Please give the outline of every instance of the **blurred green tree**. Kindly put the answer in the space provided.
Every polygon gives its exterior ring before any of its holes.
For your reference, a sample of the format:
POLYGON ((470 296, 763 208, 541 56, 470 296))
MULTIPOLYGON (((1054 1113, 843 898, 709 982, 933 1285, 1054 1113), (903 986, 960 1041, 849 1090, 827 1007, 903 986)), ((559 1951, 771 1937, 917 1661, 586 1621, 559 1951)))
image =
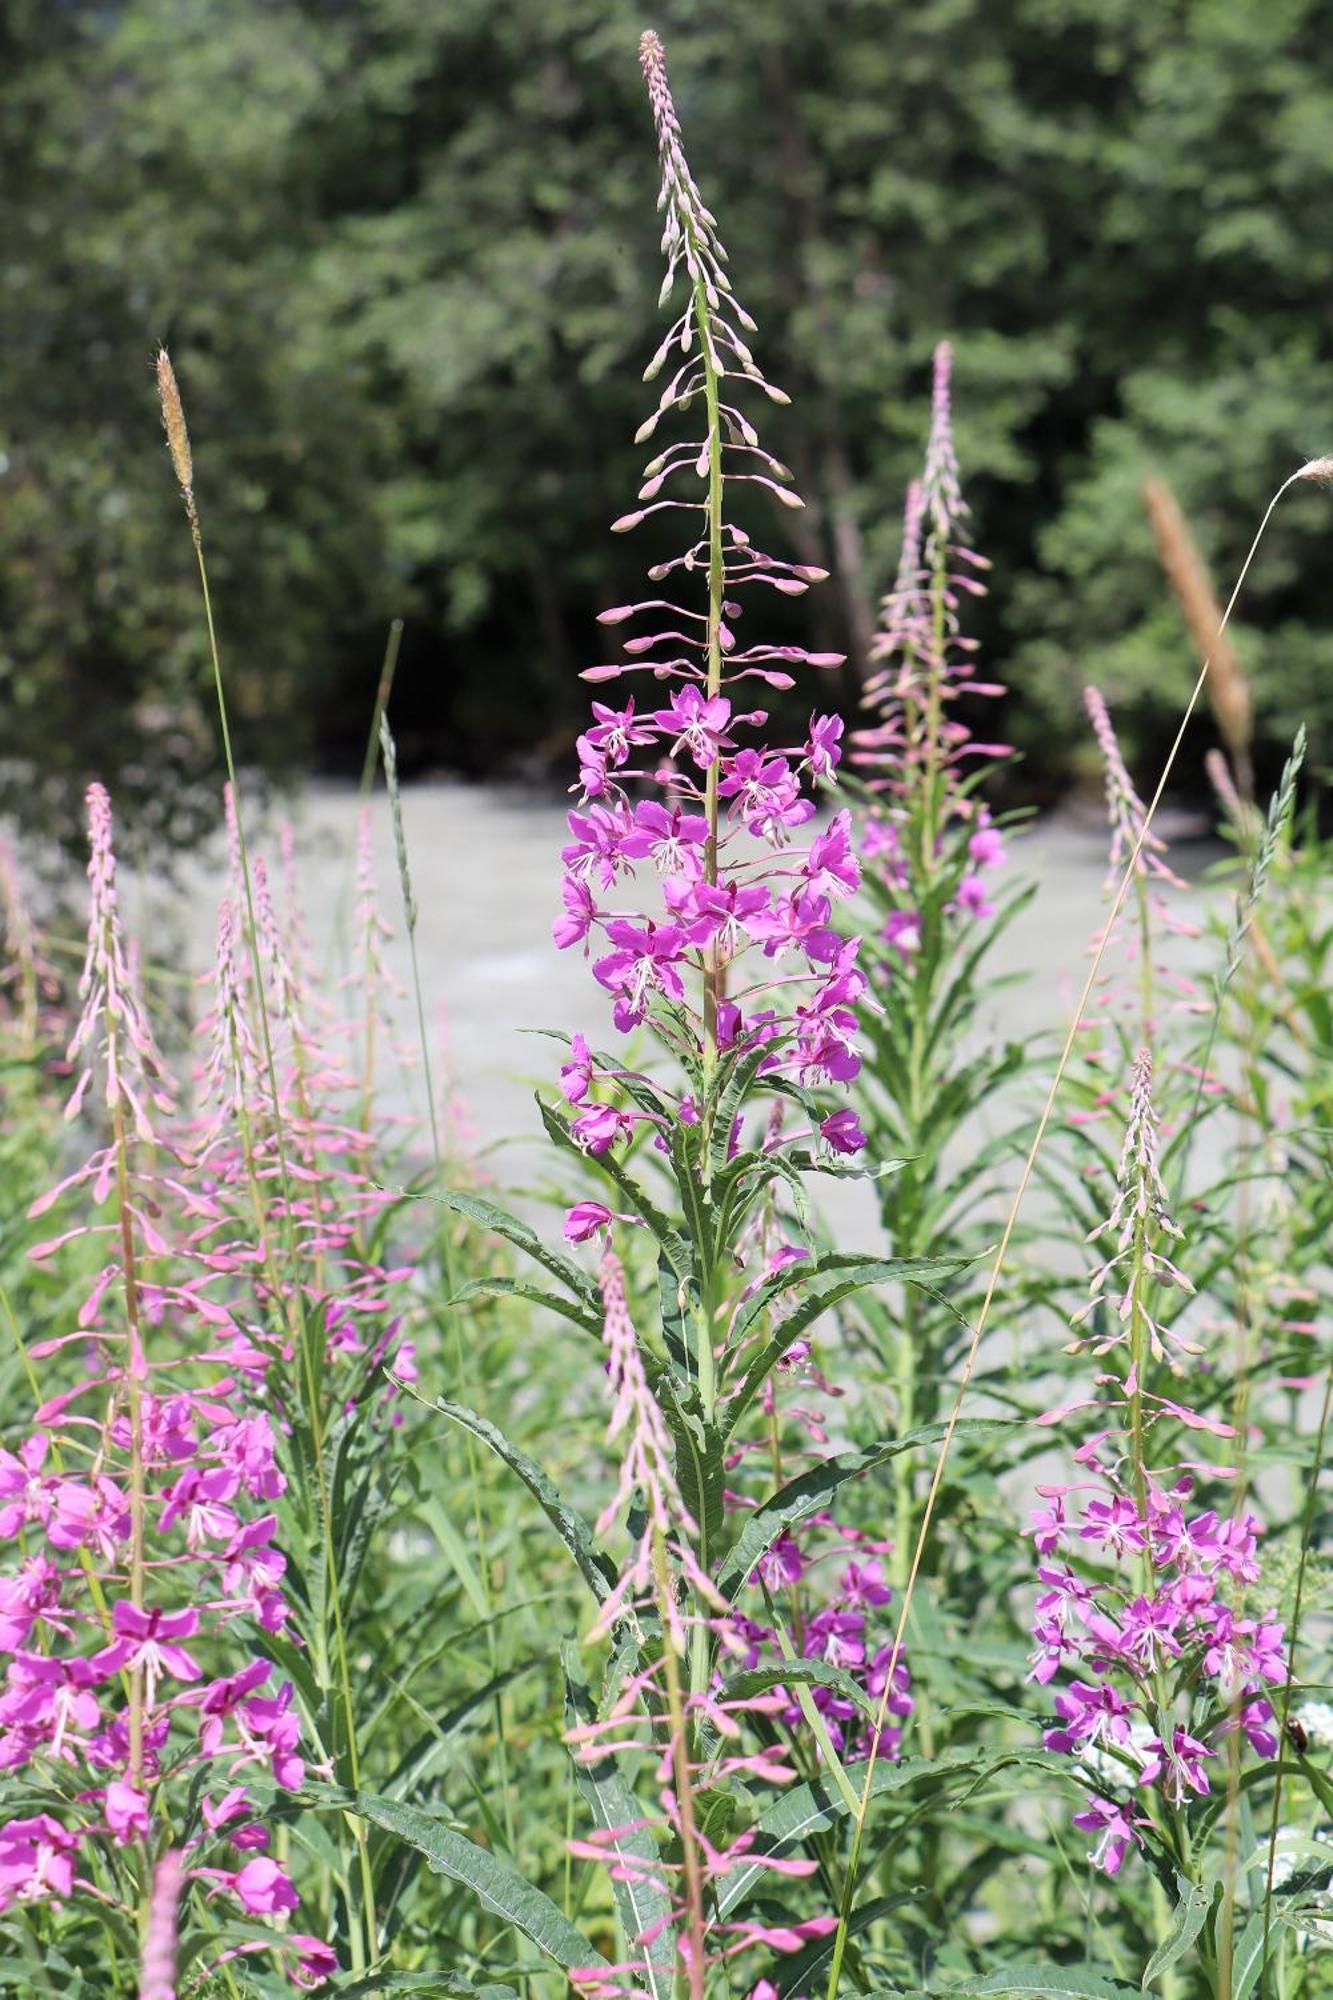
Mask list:
MULTIPOLYGON (((151 347, 172 346, 195 442, 197 481, 245 755, 261 760, 357 755, 388 615, 408 617, 397 707, 405 754, 473 767, 561 747, 578 713, 577 667, 595 656, 594 608, 629 593, 644 554, 605 533, 636 479, 637 377, 655 328, 651 134, 633 57, 641 12, 627 0, 228 0, 12 0, 0 21, 0 164, 8 196, 0 278, 0 691, 6 801, 59 826, 91 768, 128 793, 144 829, 187 833, 215 768, 190 550, 155 434, 151 347)), ((860 654, 894 563, 902 489, 918 457, 930 348, 946 334, 956 345, 960 436, 979 544, 997 563, 985 641, 1020 693, 1013 719, 1038 791, 1067 775, 1078 686, 1098 678, 1144 748, 1161 739, 1190 673, 1190 647, 1152 556, 1138 485, 1155 468, 1174 484, 1224 580, 1276 480, 1329 442, 1317 429, 1333 366, 1321 184, 1333 136, 1333 0, 1011 0, 759 0, 742 10, 667 0, 658 10, 695 159, 762 327, 765 362, 794 397, 782 444, 812 505, 788 529, 835 577, 805 608, 816 643, 860 654)), ((1256 573, 1241 639, 1270 741, 1305 715, 1318 753, 1333 714, 1324 667, 1333 638, 1321 495, 1291 502, 1256 573)))

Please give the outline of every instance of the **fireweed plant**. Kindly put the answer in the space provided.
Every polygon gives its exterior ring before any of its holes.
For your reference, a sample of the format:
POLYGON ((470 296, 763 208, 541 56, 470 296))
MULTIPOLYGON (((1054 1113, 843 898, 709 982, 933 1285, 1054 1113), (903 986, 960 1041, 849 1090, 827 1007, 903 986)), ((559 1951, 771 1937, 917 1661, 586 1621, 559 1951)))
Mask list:
MULTIPOLYGON (((1188 978, 1172 961, 1181 941, 1197 935, 1172 905, 1182 884, 1146 819, 1103 699, 1089 689, 1085 706, 1104 760, 1113 877, 1134 855, 1133 890, 1086 1020, 1062 1162, 1046 1183, 1102 1252, 1067 1350, 1089 1369, 1087 1392, 1038 1420, 1069 1433, 1074 1479, 1042 1484, 1033 1526, 1038 1576, 1030 1680, 1057 1689, 1045 1745, 1076 1760, 1090 1791, 1072 1823, 1089 1837, 1088 1862, 1114 1880, 1146 1863, 1153 1871, 1154 1972, 1168 1993, 1202 1992, 1299 1991, 1330 1873, 1316 1862, 1331 1799, 1289 1718, 1301 1701, 1291 1662, 1306 1597, 1315 1491, 1273 1476, 1292 1459, 1290 1440, 1313 1425, 1316 1481, 1327 1429, 1327 1371, 1311 1370, 1309 1229, 1326 1208, 1326 1185, 1293 1217, 1287 1149, 1322 1144, 1308 1121, 1327 1089, 1303 1025, 1265 1061, 1255 1024, 1294 1019, 1291 971, 1267 944, 1252 954, 1261 900, 1288 869, 1287 845, 1304 739, 1299 737, 1264 822, 1238 806, 1244 867, 1230 919, 1216 935, 1217 970, 1188 978), (1266 1555, 1273 1536, 1257 1496, 1261 1483, 1300 1545, 1294 1559, 1266 1555), (1266 1249, 1251 1244, 1255 1202, 1266 1211, 1266 1249), (1128 1103, 1118 1157, 1111 1148, 1128 1072, 1128 1103), (1293 1091, 1289 1108, 1273 1103, 1274 1074, 1293 1091), (1256 1115, 1268 1138, 1257 1152, 1251 1131, 1256 1115)), ((1262 935, 1284 912, 1264 905, 1262 935)))
MULTIPOLYGON (((692 426, 648 463, 637 507, 613 525, 626 533, 654 516, 685 523, 687 547, 648 571, 663 594, 603 613, 602 625, 627 632, 620 659, 587 670, 598 687, 626 687, 617 706, 599 698, 583 737, 556 944, 585 952, 627 1047, 614 1055, 573 1037, 558 1079, 563 1106, 542 1105, 551 1140, 601 1175, 606 1192, 569 1207, 564 1235, 596 1252, 595 1277, 468 1193, 449 1199, 531 1251, 561 1284, 550 1306, 603 1341, 620 1478, 594 1527, 555 1515, 599 1604, 587 1636, 612 1642, 611 1666, 600 1698, 572 1680, 570 1741, 597 1824, 573 1851, 604 1863, 615 1887, 622 1931, 616 1957, 572 1965, 575 1984, 593 1994, 710 1990, 721 1981, 766 1990, 785 1955, 802 1967, 835 1925, 837 1826, 857 1804, 854 1776, 879 1757, 882 1788, 946 1774, 894 1765, 911 1730, 911 1672, 885 1650, 889 1544, 841 1522, 834 1502, 845 1483, 938 1434, 911 1430, 861 1450, 832 1449, 827 1406, 838 1390, 821 1376, 806 1335, 826 1311, 868 1284, 929 1282, 952 1264, 817 1251, 807 1225, 806 1177, 854 1170, 866 1143, 854 1109, 827 1101, 856 1082, 865 984, 858 939, 834 920, 861 877, 848 808, 819 826, 811 786, 837 781, 842 724, 816 710, 803 743, 770 745, 755 694, 792 688, 794 671, 838 664, 747 630, 771 596, 800 596, 823 574, 762 551, 745 519, 756 496, 799 506, 786 469, 760 443, 752 408, 788 400, 760 372, 716 228, 686 164, 660 42, 646 34, 640 52, 659 144, 666 301, 679 284, 684 303, 646 372, 667 379, 640 439, 684 418, 692 426), (630 1552, 617 1559, 601 1543, 623 1514, 630 1552)), ((553 1512, 543 1476, 474 1412, 445 1406, 513 1465, 553 1512)))
MULTIPOLYGON (((1030 899, 1033 890, 1013 877, 1003 834, 984 798, 985 781, 1010 753, 1007 744, 977 736, 973 724, 1006 690, 983 673, 967 625, 969 609, 985 592, 986 559, 970 546, 952 419, 952 350, 945 342, 935 352, 930 428, 922 475, 907 491, 898 573, 883 605, 863 698, 874 719, 851 734, 849 761, 861 777, 853 828, 862 866, 861 893, 852 918, 863 937, 860 958, 876 1004, 865 1015, 866 1060, 857 1096, 869 1144, 876 1156, 901 1159, 901 1169, 876 1183, 887 1248, 896 1256, 980 1250, 992 1233, 1003 1164, 1015 1153, 1021 1123, 1016 1109, 981 1146, 960 1136, 979 1103, 999 1104, 1026 1067, 1024 1045, 995 1035, 985 1012, 1008 982, 989 974, 987 959, 1001 935, 1030 899)), ((944 1298, 917 1287, 886 1304, 879 1293, 861 1305, 860 1315, 904 1428, 937 1417, 967 1333, 968 1278, 961 1278, 944 1298)), ((916 1509, 917 1466, 904 1458, 894 1466, 893 1568, 899 1584, 906 1573, 916 1509)))
POLYGON ((274 1671, 292 1617, 277 1510, 288 1483, 277 1457, 282 1398, 265 1394, 275 1337, 252 1313, 254 1247, 236 1238, 237 1189, 263 1169, 220 1118, 247 1102, 239 988, 228 961, 229 917, 224 903, 215 1020, 221 1059, 203 1078, 220 1114, 183 1122, 147 1014, 120 920, 110 801, 97 784, 88 791, 90 910, 79 1014, 68 1052, 75 1079, 68 1115, 97 1112, 95 1149, 32 1210, 82 1208, 63 1235, 33 1247, 35 1260, 55 1258, 70 1238, 92 1238, 101 1265, 64 1331, 26 1342, 26 1361, 39 1402, 24 1441, 0 1454, 0 1532, 16 1559, 4 1582, 5 1689, 0 1698, 0 1758, 31 1808, 0 1826, 4 1910, 22 1913, 17 1933, 35 1956, 70 1969, 80 1964, 80 1926, 62 1925, 58 1951, 49 1926, 68 1903, 100 1937, 116 1985, 128 1987, 147 1935, 156 1867, 194 1912, 179 1950, 183 1966, 266 1950, 301 1984, 332 1970, 337 1959, 323 1938, 292 1927, 266 1933, 245 1920, 294 1912, 299 1896, 267 1833, 256 1796, 300 1786, 308 1747, 292 1682, 274 1671))

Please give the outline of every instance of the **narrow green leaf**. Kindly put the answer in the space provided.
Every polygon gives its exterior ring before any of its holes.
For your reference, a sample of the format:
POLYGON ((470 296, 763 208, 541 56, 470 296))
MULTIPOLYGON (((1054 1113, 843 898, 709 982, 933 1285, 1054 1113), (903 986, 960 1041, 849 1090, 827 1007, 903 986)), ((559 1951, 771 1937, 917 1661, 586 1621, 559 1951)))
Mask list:
POLYGON ((500 1277, 479 1277, 468 1281, 444 1303, 444 1310, 451 1310, 462 1306, 477 1298, 510 1297, 541 1305, 600 1338, 603 1324, 598 1311, 580 1299, 572 1299, 538 1286, 500 1277))
MULTIPOLYGON (((1247 2000, 1257 1985, 1264 1967, 1265 1951, 1265 1934, 1264 1911, 1262 1905, 1254 1911, 1233 1948, 1231 1971, 1231 2000, 1247 2000)), ((1270 1957, 1280 1949, 1277 1913, 1273 1910, 1268 1945, 1270 1957)))
MULTIPOLYGON (((1069 1760, 1037 1749, 994 1753, 973 1749, 946 1751, 931 1759, 877 1760, 871 1773, 870 1795, 873 1799, 928 1783, 977 1782, 1011 1765, 1070 1780, 1069 1760)), ((829 1828, 848 1811, 839 1791, 822 1781, 792 1787, 756 1821, 757 1850, 760 1855, 779 1853, 829 1828)), ((767 1879, 760 1860, 729 1873, 718 1892, 718 1917, 724 1917, 767 1879)), ((865 1763, 847 1765, 847 1776, 859 1797, 865 1789, 865 1763)))
POLYGON ((951 1995, 1030 1995, 1039 2000, 1119 2000, 1119 1996, 1135 1995, 1141 1990, 1118 1980, 1106 1978, 1087 1965, 1027 1964, 1013 1967, 979 1978, 927 1989, 928 1993, 942 2000, 951 1995))
POLYGON ((1195 1941, 1212 1905, 1215 1889, 1215 1883, 1193 1883, 1183 1874, 1177 1873, 1176 1880, 1178 1900, 1170 1932, 1152 1955, 1142 1974, 1142 1990, 1146 1992, 1154 1980, 1176 1963, 1195 1941))
POLYGON ((549 1478, 531 1457, 510 1442, 499 1428, 467 1407, 442 1399, 418 1398, 461 1428, 467 1430, 483 1443, 517 1475, 532 1494, 573 1557, 581 1575, 600 1602, 608 1596, 616 1581, 616 1571, 610 1559, 596 1544, 592 1530, 583 1516, 565 1501, 549 1478))
MULTIPOLYGON (((830 1965, 834 1948, 833 1937, 815 1941, 793 1957, 783 1958, 776 1967, 778 1990, 781 2000, 789 2000, 793 1996, 817 1992, 830 1965)), ((892 1911, 918 1900, 921 1891, 911 1890, 875 1898, 852 1911, 846 1926, 846 1937, 854 1937, 892 1911)), ((880 1994, 898 1994, 900 1988, 877 1986, 869 2000, 876 2000, 880 1994)))
POLYGON ((468 1888, 484 1908, 511 1924, 554 1961, 567 1969, 596 1964, 600 1956, 547 1895, 519 1875, 509 1864, 417 1808, 359 1791, 350 1798, 346 1809, 406 1843, 420 1853, 431 1870, 468 1888))
POLYGON ((683 1500, 700 1531, 701 1553, 710 1560, 724 1524, 724 1443, 718 1427, 706 1421, 699 1406, 698 1395, 692 1383, 683 1383, 669 1368, 649 1370, 650 1381, 676 1448, 675 1469, 683 1500))
POLYGON ((339 2000, 371 2000, 371 1996, 392 1993, 421 1993, 454 1996, 456 2000, 517 2000, 516 1989, 508 1985, 477 1980, 457 1971, 406 1972, 385 1970, 364 1975, 354 1974, 335 1980, 324 1990, 339 1996, 339 2000))
MULTIPOLYGON (((896 1282, 929 1285, 956 1274, 966 1266, 966 1260, 941 1258, 889 1259, 835 1255, 819 1259, 813 1267, 794 1266, 778 1278, 790 1276, 792 1285, 808 1278, 812 1286, 811 1293, 780 1321, 749 1363, 739 1387, 725 1404, 724 1431, 729 1436, 783 1354, 820 1316, 846 1298, 869 1287, 896 1282), (819 1285, 820 1277, 833 1277, 833 1283, 819 1285)), ((775 1278, 749 1301, 744 1318, 732 1340, 738 1339, 783 1288, 775 1278)))
MULTIPOLYGON (((760 1558, 785 1529, 824 1509, 847 1481, 874 1469, 906 1451, 940 1442, 948 1426, 936 1422, 864 1450, 839 1453, 815 1465, 780 1489, 765 1505, 750 1515, 716 1577, 723 1593, 734 1597, 760 1558)), ((954 1428, 958 1439, 995 1435, 1015 1427, 1016 1419, 965 1419, 954 1428)))
POLYGON ((589 1275, 570 1259, 547 1245, 530 1226, 490 1201, 464 1190, 446 1189, 423 1197, 466 1217, 482 1228, 500 1236, 525 1252, 561 1281, 576 1296, 596 1302, 597 1290, 589 1275))

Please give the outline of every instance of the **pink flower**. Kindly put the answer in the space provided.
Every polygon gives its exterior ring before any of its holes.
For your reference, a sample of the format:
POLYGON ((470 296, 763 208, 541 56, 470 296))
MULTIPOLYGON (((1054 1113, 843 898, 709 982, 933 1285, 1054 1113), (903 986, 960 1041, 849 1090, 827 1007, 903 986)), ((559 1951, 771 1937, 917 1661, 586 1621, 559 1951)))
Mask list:
POLYGON ((193 1635, 199 1627, 199 1614, 193 1607, 175 1613, 142 1609, 125 1600, 118 1600, 113 1609, 113 1630, 117 1637, 94 1658, 105 1673, 141 1669, 145 1676, 148 1706, 153 1704, 157 1682, 164 1676, 185 1681, 199 1679, 201 1671, 193 1656, 175 1641, 193 1635))
POLYGON ((673 755, 686 747, 700 769, 707 770, 730 742, 725 733, 731 717, 731 703, 724 697, 708 697, 690 683, 675 695, 670 708, 656 713, 653 719, 663 732, 674 736, 673 755))
POLYGON ((990 901, 981 874, 970 873, 964 875, 959 882, 952 908, 959 913, 981 919, 994 915, 995 907, 990 901))
POLYGON ((594 1072, 594 1066, 585 1038, 576 1032, 572 1037, 570 1059, 560 1068, 560 1086, 562 1094, 571 1105, 581 1104, 586 1098, 590 1089, 594 1072))
POLYGON ((865 1134, 854 1112, 847 1107, 826 1117, 822 1122, 819 1129, 825 1140, 837 1151, 844 1154, 852 1154, 864 1148, 866 1141, 865 1134))
POLYGON ((632 1119, 612 1106, 599 1103, 571 1122, 571 1132, 577 1143, 587 1152, 595 1156, 606 1152, 620 1139, 629 1137, 633 1128, 632 1119))
POLYGON ((920 948, 922 935, 920 918, 916 912, 908 910, 895 910, 890 913, 881 930, 881 937, 884 943, 894 949, 904 961, 910 960, 920 948))
POLYGON ((104 1806, 108 1824, 117 1842, 123 1844, 135 1839, 147 1838, 149 1823, 149 1805, 145 1795, 123 1780, 116 1779, 107 1784, 104 1795, 104 1806))
POLYGON ((17 1901, 35 1901, 47 1896, 60 1900, 71 1893, 77 1837, 45 1813, 26 1819, 13 1820, 0 1826, 0 1910, 9 1908, 17 1901))
POLYGON ((267 1856, 256 1856, 231 1876, 222 1876, 248 1915, 271 1914, 296 1908, 299 1900, 291 1881, 278 1864, 267 1856))
POLYGON ((1215 1754, 1208 1746, 1187 1733, 1183 1726, 1177 1725, 1173 1731, 1169 1747, 1157 1738, 1150 1744, 1143 1768, 1142 1781, 1147 1784, 1160 1782, 1167 1797, 1178 1805, 1184 1802, 1187 1790, 1203 1796, 1210 1788, 1203 1761, 1215 1754))
POLYGON ((1006 858, 1002 836, 994 826, 983 826, 968 839, 968 854, 978 869, 1002 866, 1006 858))
POLYGON ((842 756, 841 740, 844 732, 843 718, 836 716, 812 716, 809 737, 806 747, 806 759, 812 774, 822 777, 831 777, 842 756))
POLYGON ((297 1963, 291 1974, 294 1984, 308 1990, 316 1987, 339 1970, 336 1952, 326 1943, 306 1934, 288 1933, 283 1940, 285 1948, 294 1948, 297 1953, 297 1963))
POLYGON ((1094 1796, 1083 1811, 1073 1816, 1073 1823, 1082 1830, 1099 1836, 1087 1859, 1110 1877, 1119 1872, 1131 1844, 1142 1846, 1142 1838, 1137 1829, 1138 1824, 1126 1809, 1094 1796))
POLYGON ((600 1231, 609 1229, 614 1217, 612 1211, 603 1204, 592 1200, 585 1200, 576 1204, 567 1211, 563 1232, 566 1239, 572 1243, 586 1242, 600 1231))

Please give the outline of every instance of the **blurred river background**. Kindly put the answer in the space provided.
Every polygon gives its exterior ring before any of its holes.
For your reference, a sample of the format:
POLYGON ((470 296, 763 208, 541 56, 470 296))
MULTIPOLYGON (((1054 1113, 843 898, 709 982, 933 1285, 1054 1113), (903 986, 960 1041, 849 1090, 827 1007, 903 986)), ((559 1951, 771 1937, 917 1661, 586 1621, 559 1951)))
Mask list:
MULTIPOLYGON (((557 911, 567 804, 549 789, 475 785, 445 780, 410 784, 401 798, 417 917, 417 950, 438 1097, 446 1091, 458 1123, 455 1135, 497 1182, 509 1188, 529 1186, 549 1159, 532 1100, 537 1083, 551 1084, 560 1061, 559 1047, 534 1030, 554 1029, 614 1045, 609 1006, 580 951, 557 951, 550 928, 557 911)), ((1088 797, 1011 832, 1006 876, 1033 880, 1037 893, 999 939, 990 966, 1003 984, 987 1002, 976 1032, 1004 1039, 1046 1038, 1050 1057, 1022 1088, 1034 1098, 1048 1077, 1087 969, 1090 944, 1104 919, 1107 837, 1099 802, 1088 797)), ((316 966, 345 975, 356 897, 359 798, 351 785, 311 782, 284 805, 247 819, 253 847, 268 854, 275 877, 281 819, 292 821, 303 915, 316 966)), ((201 974, 212 964, 217 907, 225 882, 220 841, 181 860, 175 881, 130 872, 130 920, 150 958, 201 974)), ((380 1078, 387 1109, 427 1121, 408 951, 388 797, 378 790, 368 802, 381 914, 393 929, 384 956, 400 989, 391 1010, 408 1062, 385 1055, 380 1078)), ((1224 892, 1202 879, 1223 851, 1192 815, 1162 821, 1175 840, 1172 859, 1190 886, 1172 894, 1178 913, 1198 925, 1224 892)), ((875 1222, 873 1190, 867 1183, 825 1181, 815 1190, 822 1214, 869 1245, 875 1222)), ((1187 972, 1199 953, 1194 939, 1170 939, 1172 967, 1187 972)), ((984 1104, 976 1113, 978 1140, 990 1121, 984 1104)))

